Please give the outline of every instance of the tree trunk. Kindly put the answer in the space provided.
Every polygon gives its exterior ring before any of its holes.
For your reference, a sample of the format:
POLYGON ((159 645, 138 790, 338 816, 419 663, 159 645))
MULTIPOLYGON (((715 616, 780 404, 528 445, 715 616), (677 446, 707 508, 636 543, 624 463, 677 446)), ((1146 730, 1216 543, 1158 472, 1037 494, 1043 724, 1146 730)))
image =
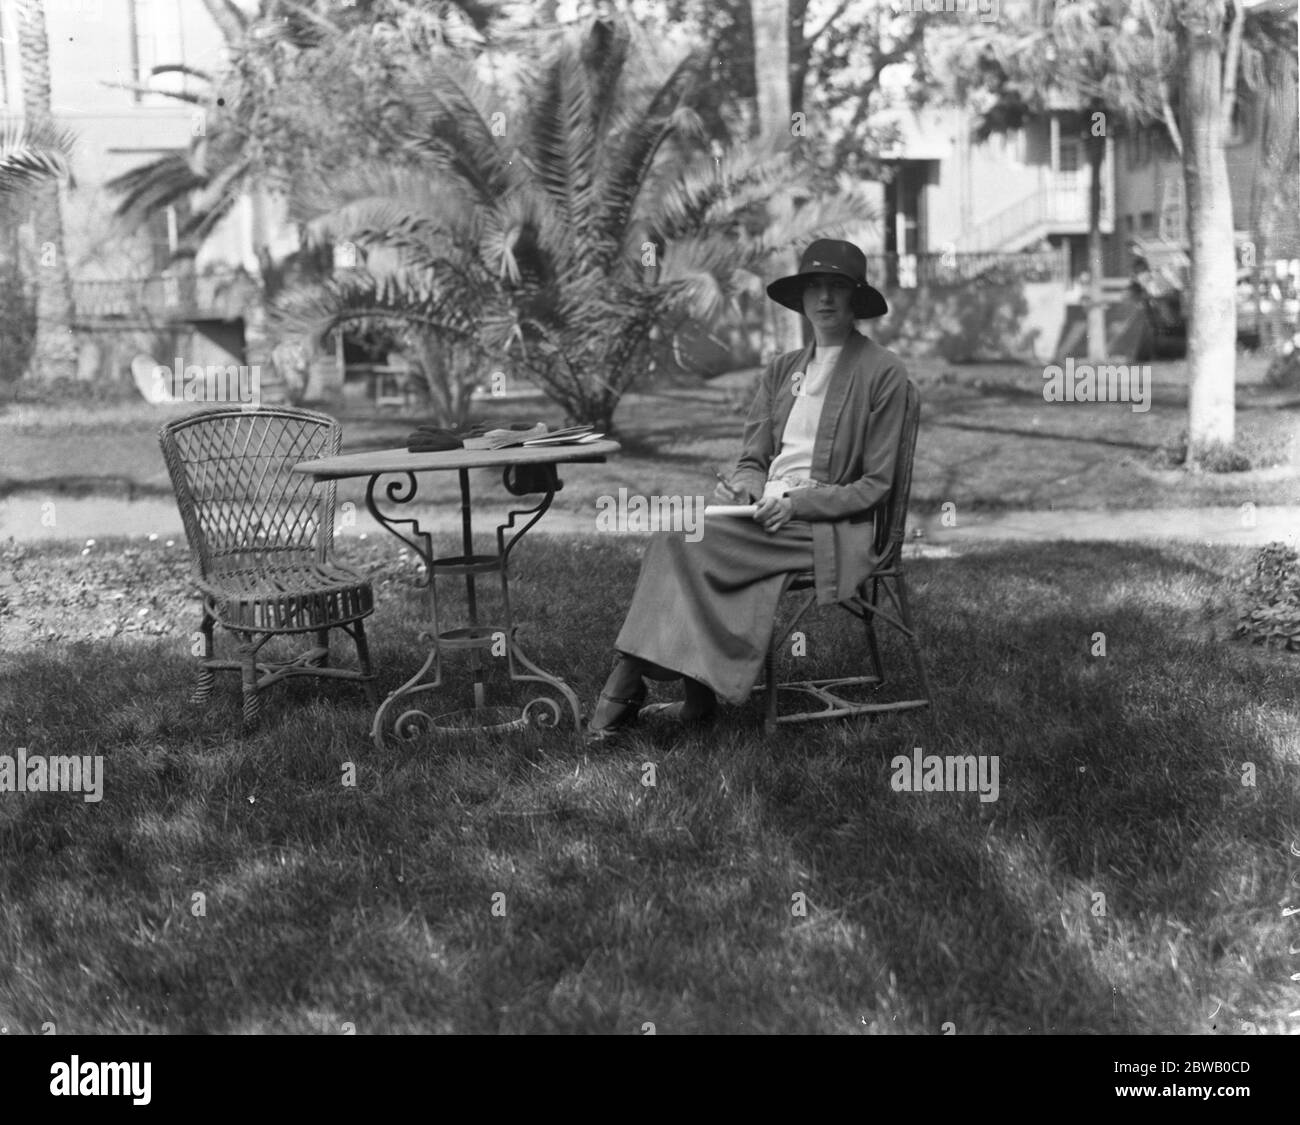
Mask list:
POLYGON ((1222 109, 1220 28, 1199 22, 1182 28, 1183 49, 1182 94, 1184 118, 1184 166, 1190 242, 1191 276, 1185 315, 1188 325, 1189 436, 1188 463, 1193 464, 1209 446, 1232 444, 1235 434, 1235 365, 1236 351, 1235 256, 1232 206, 1225 154, 1222 109))
MULTIPOLYGON (((37 308, 36 340, 29 375, 41 380, 75 378, 77 371, 77 348, 72 326, 75 314, 66 254, 61 206, 61 186, 59 180, 49 179, 34 187, 32 213, 35 241, 37 308)), ((42 3, 28 4, 18 22, 24 120, 29 130, 35 131, 53 124, 48 40, 42 3)))
MULTIPOLYGON (((789 146, 792 136, 789 53, 789 6, 787 0, 750 0, 754 42, 757 131, 761 140, 777 147, 789 146)), ((764 332, 763 359, 802 347, 802 318, 768 300, 764 306, 764 332)), ((798 266, 794 250, 772 256, 770 263, 774 276, 792 274, 798 266)))
POLYGON ((249 189, 251 216, 251 249, 256 260, 257 290, 249 299, 244 311, 245 341, 245 364, 259 369, 262 381, 262 400, 269 404, 283 404, 287 398, 286 389, 274 365, 273 352, 280 341, 278 332, 273 331, 268 316, 268 307, 281 288, 283 280, 269 250, 270 219, 268 194, 264 188, 256 185, 249 189))
POLYGON ((1087 323, 1087 344, 1088 358, 1093 361, 1105 360, 1108 349, 1102 283, 1104 266, 1100 226, 1102 171, 1106 141, 1104 136, 1095 136, 1090 133, 1086 142, 1090 174, 1089 189, 1089 221, 1088 244, 1089 277, 1087 323))

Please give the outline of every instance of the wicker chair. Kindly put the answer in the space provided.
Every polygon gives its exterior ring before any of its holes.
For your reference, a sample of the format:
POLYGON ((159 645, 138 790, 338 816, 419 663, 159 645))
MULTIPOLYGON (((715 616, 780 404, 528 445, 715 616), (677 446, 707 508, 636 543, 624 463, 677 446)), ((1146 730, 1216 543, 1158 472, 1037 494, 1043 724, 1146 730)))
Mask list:
POLYGON ((361 681, 373 705, 377 701, 363 621, 373 610, 373 590, 365 577, 326 558, 333 536, 336 493, 333 481, 317 490, 310 477, 290 472, 297 462, 338 454, 341 443, 341 425, 325 415, 287 407, 256 409, 211 409, 166 423, 158 434, 194 561, 194 575, 201 595, 203 648, 192 703, 206 703, 211 697, 216 671, 237 670, 242 674, 244 722, 251 727, 258 719, 261 689, 289 675, 311 675, 361 681), (315 633, 316 645, 291 660, 259 661, 260 648, 276 634, 315 633), (356 645, 360 670, 329 667, 329 631, 335 627, 351 635, 356 645), (214 656, 213 624, 219 624, 236 638, 235 659, 219 659, 214 656))
POLYGON ((929 707, 932 732, 934 720, 930 686, 909 607, 901 557, 920 414, 920 395, 915 385, 909 382, 903 427, 891 493, 876 510, 875 550, 880 560, 854 597, 836 605, 863 621, 872 670, 868 675, 778 683, 776 669, 778 654, 816 600, 812 571, 790 575, 784 594, 801 594, 793 616, 784 624, 775 626, 765 659, 765 682, 754 689, 765 696, 765 730, 769 735, 781 724, 929 707), (908 645, 921 696, 892 702, 872 702, 842 697, 838 691, 850 687, 878 689, 886 683, 874 622, 878 619, 898 630, 908 645), (778 714, 779 691, 794 691, 813 696, 823 705, 817 710, 778 714), (884 606, 880 597, 882 590, 890 601, 884 606))

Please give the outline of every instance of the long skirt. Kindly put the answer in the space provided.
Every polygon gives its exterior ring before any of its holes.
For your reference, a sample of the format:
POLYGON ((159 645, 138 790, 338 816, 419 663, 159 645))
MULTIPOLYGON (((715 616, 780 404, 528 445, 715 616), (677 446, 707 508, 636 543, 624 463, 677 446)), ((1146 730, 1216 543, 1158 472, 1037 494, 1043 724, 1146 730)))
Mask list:
POLYGON ((717 516, 706 518, 702 538, 690 543, 681 532, 660 532, 651 537, 626 619, 614 645, 618 650, 708 685, 721 699, 739 705, 748 698, 762 669, 780 597, 789 574, 813 569, 813 537, 810 523, 793 520, 771 535, 751 519, 717 516))

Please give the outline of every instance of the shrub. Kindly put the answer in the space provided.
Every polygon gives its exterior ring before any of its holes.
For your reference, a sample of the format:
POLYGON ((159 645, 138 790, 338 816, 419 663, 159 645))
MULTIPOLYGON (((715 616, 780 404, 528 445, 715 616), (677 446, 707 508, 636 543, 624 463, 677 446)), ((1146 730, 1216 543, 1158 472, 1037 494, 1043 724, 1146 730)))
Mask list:
POLYGON ((762 376, 761 372, 741 384, 732 386, 726 390, 726 409, 730 414, 746 418, 753 405, 762 376))
POLYGON ((1194 467, 1202 471, 1214 473, 1241 472, 1287 464, 1292 460, 1295 450, 1295 435, 1244 429, 1238 432, 1237 439, 1232 445, 1212 444, 1201 448, 1193 466, 1188 465, 1188 435, 1186 430, 1181 431, 1176 437, 1160 445, 1152 456, 1154 467, 1165 469, 1194 467))
POLYGON ((1300 554, 1283 543, 1271 543, 1261 549, 1256 557, 1254 574, 1245 589, 1246 603, 1236 630, 1238 636, 1249 637, 1253 642, 1292 651, 1300 651, 1300 554))
POLYGON ((9 384, 0 397, 5 401, 18 405, 48 405, 132 402, 140 400, 133 384, 129 383, 102 381, 90 381, 62 378, 60 379, 39 381, 28 379, 9 384))
POLYGON ((1297 346, 1297 339, 1293 337, 1284 344, 1280 353, 1271 360, 1265 374, 1265 380, 1272 387, 1289 390, 1300 389, 1300 350, 1297 346))

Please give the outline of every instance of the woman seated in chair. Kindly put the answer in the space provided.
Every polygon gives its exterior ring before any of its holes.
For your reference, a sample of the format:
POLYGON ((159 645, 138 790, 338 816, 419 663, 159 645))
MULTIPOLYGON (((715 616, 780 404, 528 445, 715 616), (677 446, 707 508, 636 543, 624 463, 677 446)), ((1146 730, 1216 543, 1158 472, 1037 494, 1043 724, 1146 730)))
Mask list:
POLYGON ((908 376, 898 357, 855 330, 855 321, 881 316, 888 310, 883 296, 866 281, 866 256, 848 241, 818 240, 804 251, 798 272, 768 285, 768 296, 810 320, 816 343, 778 357, 766 367, 744 428, 742 452, 729 479, 718 484, 714 499, 723 504, 758 504, 752 518, 709 515, 701 539, 690 543, 679 533, 659 532, 649 542, 627 616, 615 643, 618 655, 586 729, 591 739, 606 739, 651 710, 690 725, 713 720, 718 698, 739 705, 750 695, 762 667, 780 598, 789 574, 812 571, 819 605, 851 598, 875 565, 873 510, 890 492, 905 414, 908 376), (644 709, 646 679, 684 679, 685 701, 644 709))

